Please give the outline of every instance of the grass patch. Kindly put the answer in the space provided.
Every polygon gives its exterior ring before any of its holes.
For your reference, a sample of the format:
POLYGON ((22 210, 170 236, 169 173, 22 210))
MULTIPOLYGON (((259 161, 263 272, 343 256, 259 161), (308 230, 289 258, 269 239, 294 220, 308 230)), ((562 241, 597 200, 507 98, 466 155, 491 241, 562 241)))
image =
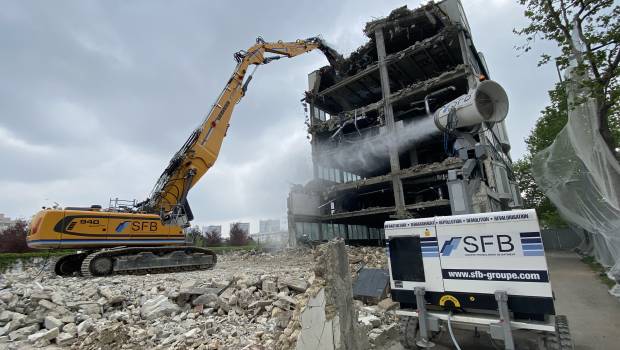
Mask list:
POLYGON ((608 288, 612 288, 615 284, 615 282, 607 276, 605 268, 601 264, 597 262, 593 256, 586 256, 580 260, 587 265, 595 272, 596 272, 599 278, 608 288))
POLYGON ((0 271, 2 271, 6 268, 14 263, 18 260, 28 260, 34 258, 41 257, 45 258, 49 255, 51 257, 55 256, 59 256, 74 253, 76 252, 73 250, 59 250, 55 251, 38 251, 19 253, 0 253, 0 271))
POLYGON ((257 249, 259 249, 259 246, 254 243, 252 244, 241 246, 224 245, 214 246, 210 246, 204 247, 217 253, 221 253, 233 251, 247 251, 257 249))

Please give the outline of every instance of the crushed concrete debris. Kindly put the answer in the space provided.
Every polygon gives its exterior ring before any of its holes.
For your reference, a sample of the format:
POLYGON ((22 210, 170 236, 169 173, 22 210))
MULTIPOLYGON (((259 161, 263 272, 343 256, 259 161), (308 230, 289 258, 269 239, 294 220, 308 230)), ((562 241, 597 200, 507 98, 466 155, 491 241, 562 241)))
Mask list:
POLYGON ((394 309, 398 308, 399 303, 398 302, 394 302, 391 298, 386 298, 378 303, 377 306, 381 309, 385 311, 393 310, 394 309))
POLYGON ((307 339, 302 325, 309 317, 313 322, 331 321, 331 328, 341 336, 331 339, 342 342, 355 332, 361 332, 355 339, 371 339, 358 348, 374 348, 390 325, 396 324, 394 316, 380 308, 352 300, 349 270, 355 272, 360 264, 371 267, 386 267, 385 248, 363 247, 343 247, 350 264, 337 259, 333 252, 328 264, 325 256, 329 243, 314 248, 292 249, 270 254, 254 252, 222 254, 213 270, 138 276, 127 275, 102 278, 58 277, 45 270, 37 280, 32 279, 39 272, 36 267, 0 276, 0 349, 38 348, 111 349, 151 348, 166 349, 310 349, 300 345, 299 339, 307 339), (307 310, 322 311, 322 319, 310 315, 307 310), (336 260, 345 268, 335 272, 336 260))

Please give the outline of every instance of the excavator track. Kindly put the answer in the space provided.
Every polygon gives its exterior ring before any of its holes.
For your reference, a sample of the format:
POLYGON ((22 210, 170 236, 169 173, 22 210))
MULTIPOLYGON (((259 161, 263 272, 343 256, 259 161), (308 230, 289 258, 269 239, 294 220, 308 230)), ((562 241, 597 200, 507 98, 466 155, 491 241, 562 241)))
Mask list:
POLYGON ((80 272, 82 262, 86 257, 88 253, 79 253, 75 254, 65 255, 61 257, 56 261, 54 269, 56 275, 63 276, 70 276, 77 272, 80 272))
POLYGON ((115 274, 130 274, 163 273, 209 269, 213 268, 218 260, 216 254, 212 251, 204 248, 188 246, 164 246, 162 247, 122 247, 64 256, 56 264, 55 271, 58 275, 65 276, 78 272, 85 277, 94 277, 107 276, 115 274))

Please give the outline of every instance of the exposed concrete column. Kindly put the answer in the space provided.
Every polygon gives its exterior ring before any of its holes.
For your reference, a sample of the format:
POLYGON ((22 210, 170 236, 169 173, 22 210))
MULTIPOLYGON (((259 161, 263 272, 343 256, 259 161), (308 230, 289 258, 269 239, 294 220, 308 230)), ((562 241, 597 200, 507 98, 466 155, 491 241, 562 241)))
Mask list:
MULTIPOLYGON (((319 179, 319 173, 318 169, 319 165, 319 154, 318 156, 319 147, 317 139, 314 134, 314 133, 310 134, 311 140, 311 152, 313 171, 313 179, 319 179)), ((309 121, 312 126, 316 120, 314 113, 314 105, 311 101, 307 101, 309 121)))
MULTIPOLYGON (((375 38, 377 50, 379 71, 381 80, 383 103, 386 127, 389 136, 395 132, 395 125, 392 105, 389 97, 391 93, 390 89, 388 72, 385 60, 386 54, 384 38, 383 32, 383 28, 380 27, 375 29, 375 38)), ((389 143, 389 152, 394 198, 396 209, 396 213, 395 217, 405 217, 409 216, 405 209, 404 193, 401 179, 396 174, 400 169, 398 150, 396 146, 389 143)))
POLYGON ((297 245, 297 237, 294 217, 289 211, 288 216, 288 247, 296 247, 297 245))

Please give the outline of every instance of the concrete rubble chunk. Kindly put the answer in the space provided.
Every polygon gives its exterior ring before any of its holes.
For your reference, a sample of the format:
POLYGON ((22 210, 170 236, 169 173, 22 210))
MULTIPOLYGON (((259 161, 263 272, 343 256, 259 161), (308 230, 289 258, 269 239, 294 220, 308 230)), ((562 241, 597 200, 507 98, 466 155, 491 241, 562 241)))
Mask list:
POLYGON ((67 323, 69 324, 65 324, 62 328, 62 331, 66 333, 72 334, 76 334, 77 332, 77 327, 75 323, 67 323))
POLYGON ((202 294, 192 301, 192 305, 207 305, 211 307, 215 305, 216 304, 218 300, 218 296, 217 295, 212 293, 207 293, 209 294, 202 294))
POLYGON ((61 317, 61 321, 66 324, 67 323, 75 323, 75 316, 73 315, 64 315, 61 317))
POLYGON ((10 322, 8 323, 2 327, 0 327, 0 336, 4 336, 9 333, 9 330, 11 326, 11 324, 10 322))
POLYGON ((70 333, 62 332, 56 338, 56 344, 59 346, 67 346, 73 344, 77 339, 74 334, 70 333))
POLYGON ((140 312, 142 318, 149 320, 165 315, 170 315, 180 311, 180 309, 177 305, 173 303, 165 296, 161 295, 148 300, 142 304, 140 312))
POLYGON ((264 292, 271 293, 276 293, 278 292, 277 283, 273 280, 267 279, 262 282, 262 287, 261 287, 264 292))
POLYGON ((381 300, 377 305, 379 308, 385 311, 393 310, 394 309, 398 308, 399 303, 398 302, 394 302, 391 298, 388 298, 381 300))
POLYGON ((383 345, 389 340, 398 337, 399 330, 398 328, 398 324, 392 324, 387 326, 383 326, 379 328, 376 328, 371 331, 368 336, 370 341, 375 347, 383 345))
POLYGON ((9 303, 13 297, 14 296, 12 292, 8 290, 0 290, 0 301, 2 301, 6 303, 9 303))
POLYGON ((61 305, 65 304, 64 303, 64 297, 59 293, 53 293, 51 296, 51 301, 56 304, 61 305))
POLYGON ((59 335, 59 328, 52 328, 54 329, 47 330, 47 329, 30 335, 28 336, 28 340, 32 343, 34 343, 42 339, 50 341, 51 340, 55 338, 59 335))
POLYGON ((24 340, 30 335, 38 331, 39 330, 39 326, 38 324, 34 324, 29 326, 21 328, 11 332, 8 336, 10 341, 13 341, 24 340))
POLYGON ((223 312, 228 313, 230 310, 230 305, 223 299, 218 297, 216 305, 221 309, 219 310, 223 310, 223 312))
POLYGON ((121 303, 125 301, 126 300, 125 296, 122 295, 116 292, 114 292, 108 287, 100 287, 98 290, 99 294, 106 299, 106 304, 112 305, 116 305, 121 303))
POLYGON ((185 290, 190 289, 196 287, 197 283, 197 281, 193 279, 188 279, 181 283, 180 289, 183 290, 185 290))
POLYGON ((101 309, 101 305, 98 303, 85 303, 79 305, 79 310, 84 313, 90 315, 96 314, 100 314, 102 310, 101 309))
POLYGON ((365 316, 359 317, 359 322, 368 327, 373 328, 377 327, 381 324, 381 320, 380 318, 373 315, 369 315, 365 316))
POLYGON ((78 327, 76 328, 78 336, 81 336, 86 334, 92 329, 94 324, 93 324, 92 320, 88 319, 85 320, 76 326, 78 327))
POLYGON ((181 289, 179 292, 179 296, 186 297, 190 297, 196 295, 200 295, 205 294, 212 291, 209 290, 209 288, 201 288, 193 287, 191 288, 181 289))
POLYGON ((263 308, 272 304, 272 302, 268 300, 259 300, 253 302, 248 305, 248 308, 252 309, 257 308, 263 308))
POLYGON ((293 306, 297 305, 297 301, 296 299, 286 295, 279 295, 278 298, 279 301, 282 301, 289 304, 293 306))
POLYGON ((33 300, 50 300, 52 299, 52 295, 50 293, 43 291, 36 291, 32 293, 31 292, 30 298, 33 300))
POLYGON ((289 278, 279 279, 278 282, 280 284, 286 286, 290 289, 298 292, 302 293, 306 291, 308 287, 308 284, 305 280, 301 279, 289 278))
POLYGON ((47 316, 44 321, 44 325, 46 329, 50 330, 56 328, 62 327, 63 326, 63 322, 60 320, 52 316, 47 316))
POLYGON ((13 312, 6 310, 2 310, 4 311, 0 312, 0 322, 8 322, 12 320, 13 316, 13 312))
POLYGON ((194 328, 189 331, 183 334, 187 338, 193 338, 199 335, 200 331, 200 328, 194 328))
POLYGON ((111 345, 114 343, 119 344, 123 344, 129 336, 126 327, 121 323, 118 322, 111 325, 98 330, 97 339, 100 344, 106 345, 106 347, 115 347, 111 345))
POLYGON ((49 310, 53 310, 58 307, 58 305, 46 299, 43 299, 39 300, 39 305, 49 310))
POLYGON ((51 345, 51 341, 47 339, 40 339, 36 341, 31 345, 35 348, 45 348, 51 345))

